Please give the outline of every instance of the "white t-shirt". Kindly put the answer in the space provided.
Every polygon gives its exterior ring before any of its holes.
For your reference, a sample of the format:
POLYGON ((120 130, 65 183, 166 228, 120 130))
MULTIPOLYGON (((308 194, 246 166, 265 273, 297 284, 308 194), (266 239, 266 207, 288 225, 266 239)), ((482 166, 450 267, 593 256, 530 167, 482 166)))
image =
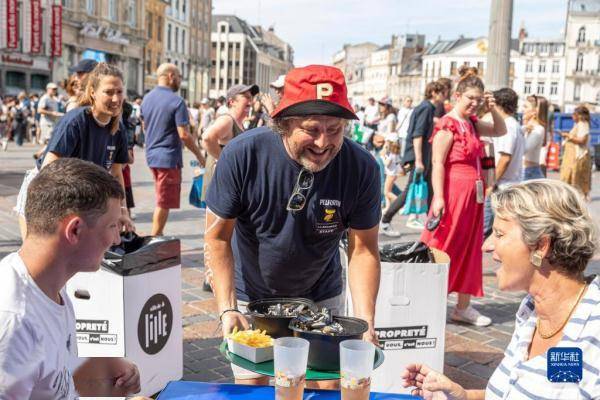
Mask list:
POLYGON ((398 141, 398 136, 395 130, 396 118, 395 114, 391 113, 379 122, 378 127, 377 133, 385 137, 386 140, 394 141, 398 141))
POLYGON ((77 356, 77 343, 73 308, 64 288, 60 292, 64 305, 59 305, 46 296, 32 279, 18 253, 11 253, 0 261, 0 398, 4 400, 39 399, 73 399, 78 397, 71 374, 79 364, 77 356))
POLYGON ((524 157, 525 161, 528 161, 534 163, 539 163, 541 149, 543 146, 545 131, 544 127, 540 125, 536 125, 529 133, 525 135, 525 150, 524 157))
POLYGON ((229 111, 227 106, 225 105, 220 105, 216 111, 216 115, 217 117, 222 115, 226 115, 229 111))
MULTIPOLYGON (((38 110, 45 110, 49 111, 58 112, 59 108, 59 103, 57 97, 52 97, 45 93, 40 99, 38 106, 38 110)), ((56 122, 58 118, 44 114, 40 114, 40 122, 41 124, 49 127, 53 127, 56 122)))
POLYGON ((398 123, 397 127, 397 131, 401 139, 406 138, 410 121, 411 113, 412 115, 413 109, 409 108, 402 107, 398 112, 397 119, 398 123))
POLYGON ((210 107, 201 111, 201 126, 202 130, 206 130, 210 125, 213 121, 215 117, 215 110, 210 107))
POLYGON ((504 119, 507 130, 507 132, 504 136, 492 138, 494 146, 494 150, 496 163, 498 163, 502 153, 510 155, 511 159, 508 166, 503 175, 497 182, 498 187, 502 188, 508 185, 518 183, 522 180, 522 161, 525 145, 525 139, 522 133, 521 128, 517 120, 511 116, 504 119))
POLYGON ((379 116, 378 106, 379 105, 376 104, 372 105, 367 105, 365 108, 365 124, 371 124, 376 123, 376 120, 379 116))

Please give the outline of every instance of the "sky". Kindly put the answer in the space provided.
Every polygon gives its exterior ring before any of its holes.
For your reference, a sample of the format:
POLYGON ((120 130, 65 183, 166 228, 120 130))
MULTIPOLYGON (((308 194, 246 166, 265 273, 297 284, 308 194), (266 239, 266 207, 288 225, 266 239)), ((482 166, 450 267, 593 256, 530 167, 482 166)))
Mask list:
MULTIPOLYGON (((213 14, 234 14, 253 25, 274 26, 276 34, 293 47, 295 54, 294 65, 299 66, 315 63, 330 64, 333 56, 346 43, 351 44, 369 41, 381 45, 389 43, 392 34, 417 33, 426 35, 426 43, 433 43, 439 38, 450 40, 460 36, 477 37, 487 35, 491 0, 264 0, 213 0, 213 14)), ((566 18, 567 0, 514 0, 513 25, 513 37, 517 36, 518 29, 523 22, 531 38, 554 38, 562 36, 566 18)))

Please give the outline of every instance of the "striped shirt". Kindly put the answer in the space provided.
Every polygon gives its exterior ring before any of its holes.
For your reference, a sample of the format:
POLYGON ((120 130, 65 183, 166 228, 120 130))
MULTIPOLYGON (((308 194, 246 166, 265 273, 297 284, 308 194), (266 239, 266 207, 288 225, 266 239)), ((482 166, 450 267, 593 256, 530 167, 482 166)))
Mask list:
POLYGON ((600 399, 600 276, 596 276, 590 283, 587 290, 563 331, 563 337, 556 347, 579 347, 583 354, 583 377, 579 383, 552 383, 547 378, 547 358, 545 354, 528 359, 528 349, 533 337, 537 320, 533 299, 529 294, 524 298, 517 312, 515 328, 511 341, 504 354, 504 357, 487 384, 485 399, 505 399, 516 400, 525 399, 556 400, 600 399))

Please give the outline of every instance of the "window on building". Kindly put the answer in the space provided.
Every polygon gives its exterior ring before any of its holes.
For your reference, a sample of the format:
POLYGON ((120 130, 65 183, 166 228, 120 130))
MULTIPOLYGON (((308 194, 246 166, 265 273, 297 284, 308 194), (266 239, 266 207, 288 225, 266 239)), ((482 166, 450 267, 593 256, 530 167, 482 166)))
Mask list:
POLYGON ((548 54, 549 50, 549 44, 541 44, 539 48, 540 48, 540 53, 543 54, 548 54))
POLYGON ((24 90, 22 89, 26 87, 26 77, 25 73, 21 72, 13 71, 10 71, 6 72, 6 86, 8 87, 19 88, 19 90, 24 90))
POLYGON ((559 73, 560 71, 560 61, 558 60, 554 60, 552 66, 552 73, 559 73))
POLYGON ((86 0, 86 13, 89 15, 94 15, 95 13, 95 0, 86 0))
POLYGON ((524 94, 531 94, 531 82, 529 81, 525 81, 524 84, 524 88, 523 90, 524 94))
POLYGON ((550 87, 550 95, 557 95, 558 93, 558 82, 551 82, 550 87))
POLYGON ((457 75, 457 62, 453 61, 450 66, 450 75, 457 75))
POLYGON ((185 18, 185 15, 187 11, 187 2, 186 0, 182 0, 182 13, 185 18))
POLYGON ((156 34, 159 41, 161 41, 163 40, 162 35, 162 18, 158 17, 156 21, 156 34))
POLYGON ((146 12, 146 17, 147 25, 146 30, 147 28, 147 37, 148 39, 152 39, 153 23, 153 14, 146 12))
POLYGON ((546 62, 545 60, 541 60, 539 64, 538 71, 540 73, 545 73, 546 71, 546 62))
POLYGON ((137 17, 136 0, 129 0, 128 11, 128 24, 132 27, 136 27, 137 23, 137 17))
POLYGON ((171 52, 172 46, 171 47, 172 41, 171 43, 172 35, 172 26, 169 22, 167 25, 167 50, 171 52))
POLYGON ((586 30, 584 26, 583 26, 579 28, 578 34, 577 43, 581 43, 585 42, 586 38, 586 30))
POLYGON ((582 52, 578 53, 576 61, 576 69, 575 67, 576 72, 580 72, 583 70, 583 66, 584 56, 582 52))
POLYGON ((221 33, 225 33, 226 31, 226 27, 223 23, 219 28, 221 33))
POLYGON ((182 29, 182 39, 181 48, 183 53, 187 53, 186 42, 186 31, 182 29))
POLYGON ((108 0, 108 18, 113 21, 117 21, 117 1, 115 0, 108 0))
POLYGON ((539 95, 544 95, 545 87, 545 83, 543 82, 538 82, 537 85, 537 92, 535 92, 539 95))
POLYGON ((175 42, 175 52, 179 52, 179 27, 176 26, 175 29, 174 44, 175 42))
POLYGON ((49 78, 47 75, 37 74, 32 74, 31 77, 31 82, 30 89, 33 91, 40 91, 45 89, 45 87, 49 80, 49 78))
POLYGON ((532 60, 527 60, 525 70, 525 72, 532 72, 533 70, 533 64, 532 60))
POLYGON ((575 83, 573 93, 573 100, 576 102, 580 101, 581 97, 581 84, 579 83, 575 83))

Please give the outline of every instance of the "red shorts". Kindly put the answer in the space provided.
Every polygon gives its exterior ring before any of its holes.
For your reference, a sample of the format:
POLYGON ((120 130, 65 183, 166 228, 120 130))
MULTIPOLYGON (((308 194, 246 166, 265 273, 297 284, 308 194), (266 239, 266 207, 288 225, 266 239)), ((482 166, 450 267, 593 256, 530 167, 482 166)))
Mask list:
POLYGON ((150 168, 154 177, 155 185, 156 203, 157 207, 165 209, 180 208, 180 195, 182 178, 181 169, 179 168, 150 168))

